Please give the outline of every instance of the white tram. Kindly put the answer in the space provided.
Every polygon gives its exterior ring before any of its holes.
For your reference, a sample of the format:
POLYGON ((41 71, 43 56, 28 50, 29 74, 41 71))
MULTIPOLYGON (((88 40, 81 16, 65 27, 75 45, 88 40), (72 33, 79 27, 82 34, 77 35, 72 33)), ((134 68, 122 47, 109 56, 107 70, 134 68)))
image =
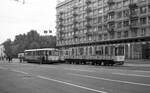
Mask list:
POLYGON ((67 63, 76 64, 84 64, 101 65, 109 65, 113 66, 114 64, 118 64, 123 65, 125 60, 125 50, 124 45, 119 45, 114 44, 110 45, 102 45, 88 46, 72 47, 68 47, 61 49, 64 50, 61 56, 63 56, 63 57, 67 63))
POLYGON ((57 63, 61 61, 59 56, 58 53, 59 55, 59 50, 54 48, 44 48, 42 49, 33 49, 25 50, 24 53, 25 53, 24 60, 28 62, 41 63, 57 63))

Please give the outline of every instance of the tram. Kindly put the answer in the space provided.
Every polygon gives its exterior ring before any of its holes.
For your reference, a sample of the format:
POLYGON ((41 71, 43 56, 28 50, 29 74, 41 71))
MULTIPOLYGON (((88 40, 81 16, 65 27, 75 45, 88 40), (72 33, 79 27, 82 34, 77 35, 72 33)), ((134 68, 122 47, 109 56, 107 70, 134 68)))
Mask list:
POLYGON ((66 63, 75 64, 84 64, 101 65, 109 65, 113 66, 114 64, 119 65, 123 65, 125 60, 125 49, 124 45, 111 44, 113 45, 103 45, 91 46, 87 46, 73 47, 61 49, 64 50, 62 55, 60 56, 63 56, 66 62, 66 63))
POLYGON ((56 63, 60 62, 60 58, 58 54, 59 54, 59 50, 54 48, 44 48, 42 49, 32 49, 26 50, 24 51, 25 55, 24 56, 24 60, 31 63, 31 62, 34 63, 56 63))

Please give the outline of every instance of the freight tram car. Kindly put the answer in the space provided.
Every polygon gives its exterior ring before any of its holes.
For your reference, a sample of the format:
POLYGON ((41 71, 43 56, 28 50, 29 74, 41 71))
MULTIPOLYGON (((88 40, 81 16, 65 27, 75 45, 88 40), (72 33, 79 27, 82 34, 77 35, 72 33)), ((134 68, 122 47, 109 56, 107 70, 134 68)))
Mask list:
POLYGON ((84 64, 101 65, 109 65, 113 66, 114 64, 123 65, 124 63, 125 57, 124 53, 125 55, 125 50, 124 45, 119 45, 114 44, 110 45, 106 45, 92 46, 87 46, 73 47, 69 47, 71 48, 67 47, 62 49, 64 51, 61 54, 61 56, 63 56, 66 62, 72 64, 84 64))
POLYGON ((25 53, 24 60, 28 62, 37 63, 56 63, 60 62, 60 58, 58 54, 59 54, 59 50, 58 49, 50 48, 46 48, 42 49, 33 49, 25 50, 24 53, 25 53))

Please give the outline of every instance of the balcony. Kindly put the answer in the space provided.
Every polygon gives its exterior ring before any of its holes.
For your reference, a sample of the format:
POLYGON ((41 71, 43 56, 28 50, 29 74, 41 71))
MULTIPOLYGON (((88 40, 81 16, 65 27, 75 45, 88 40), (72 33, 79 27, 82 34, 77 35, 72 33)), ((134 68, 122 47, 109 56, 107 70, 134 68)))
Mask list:
POLYGON ((74 26, 75 25, 79 22, 75 20, 73 22, 74 26))
POLYGON ((86 0, 85 4, 86 3, 88 5, 90 5, 92 3, 91 0, 86 0))
POLYGON ((108 26, 110 24, 115 24, 115 19, 113 18, 109 19, 107 21, 108 26))
POLYGON ((62 31, 59 31, 60 35, 64 34, 65 33, 62 29, 62 31))
POLYGON ((60 27, 61 27, 65 26, 62 24, 57 25, 60 27))
POLYGON ((87 16, 85 17, 86 21, 89 21, 93 19, 89 16, 87 16))
POLYGON ((107 28, 108 33, 110 33, 110 34, 115 32, 114 28, 112 26, 111 28, 107 28))
POLYGON ((73 37, 74 38, 78 38, 78 35, 74 34, 73 37))
POLYGON ((61 11, 61 12, 58 13, 61 15, 63 15, 65 13, 61 11))
POLYGON ((63 18, 60 17, 59 20, 61 23, 63 20, 63 18))
POLYGON ((91 28, 92 27, 91 24, 87 23, 85 26, 87 27, 85 28, 91 28))
POLYGON ((86 32, 86 36, 92 36, 92 32, 88 32, 90 31, 86 32))
POLYGON ((130 24, 129 27, 131 30, 134 29, 138 29, 139 27, 139 25, 137 24, 130 24))
POLYGON ((75 11, 78 7, 77 6, 73 6, 73 8, 75 11))
POLYGON ((79 15, 76 13, 71 14, 74 16, 72 17, 75 17, 79 15))
POLYGON ((73 31, 75 32, 79 30, 78 29, 77 27, 73 27, 73 31))
POLYGON ((140 17, 136 14, 130 14, 129 17, 131 19, 138 19, 140 17))
POLYGON ((129 9, 133 9, 138 8, 138 7, 136 3, 130 3, 129 5, 129 9))
POLYGON ((114 0, 108 0, 107 3, 108 5, 112 5, 115 4, 114 0))
POLYGON ((86 12, 88 13, 92 12, 92 10, 89 6, 87 9, 86 7, 86 12))
POLYGON ((58 39, 59 40, 61 41, 65 39, 61 36, 59 36, 58 39))
POLYGON ((134 19, 137 18, 138 20, 138 16, 139 17, 137 12, 135 11, 130 11, 129 17, 130 19, 134 19))
POLYGON ((107 14, 115 14, 115 9, 111 8, 109 8, 107 14))

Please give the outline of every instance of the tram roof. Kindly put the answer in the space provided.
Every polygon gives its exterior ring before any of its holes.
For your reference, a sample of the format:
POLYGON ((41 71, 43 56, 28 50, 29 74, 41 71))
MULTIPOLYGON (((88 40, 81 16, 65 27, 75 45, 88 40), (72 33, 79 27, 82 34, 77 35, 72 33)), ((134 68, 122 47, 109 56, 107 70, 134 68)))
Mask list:
POLYGON ((32 51, 42 51, 49 50, 49 51, 53 50, 57 50, 59 49, 51 48, 44 48, 40 49, 31 49, 25 50, 25 52, 32 51))

